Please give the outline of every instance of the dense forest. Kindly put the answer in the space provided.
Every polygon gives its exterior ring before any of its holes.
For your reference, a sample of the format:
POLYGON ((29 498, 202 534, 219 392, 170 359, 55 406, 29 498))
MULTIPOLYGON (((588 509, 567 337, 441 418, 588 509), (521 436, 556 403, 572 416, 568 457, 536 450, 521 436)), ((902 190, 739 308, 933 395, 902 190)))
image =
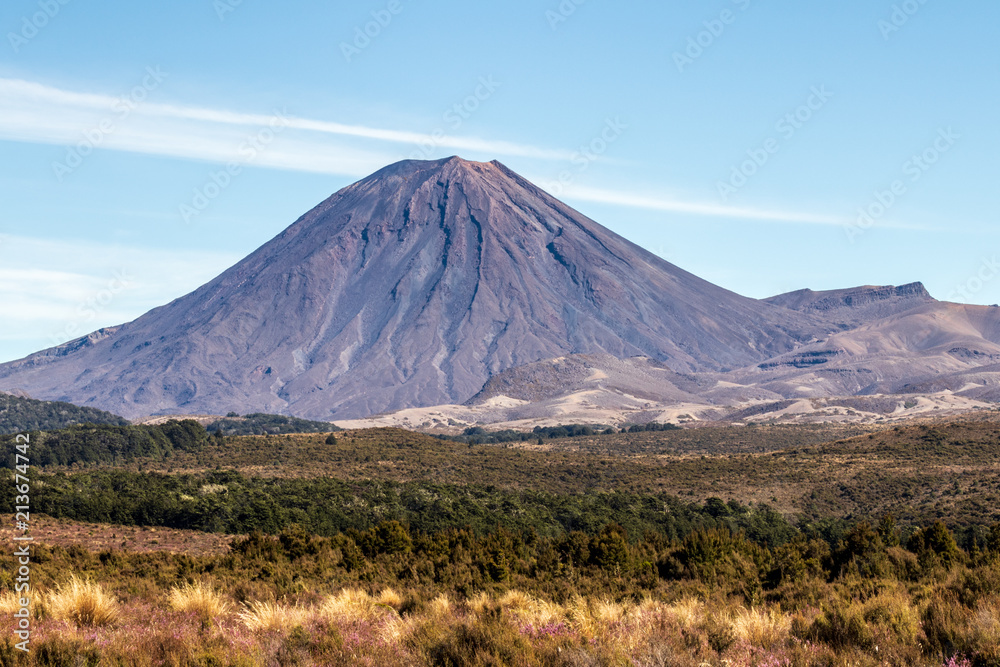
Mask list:
MULTIPOLYGON (((119 465, 137 459, 164 459, 178 452, 197 452, 207 443, 209 435, 198 422, 191 420, 172 420, 160 425, 105 425, 83 424, 52 431, 31 432, 27 434, 30 442, 30 460, 34 466, 71 466, 79 464, 96 464, 119 465)), ((16 435, 0 436, 0 445, 12 453, 16 435)), ((14 457, 1 457, 0 467, 13 468, 14 457)))
POLYGON ((81 407, 66 402, 44 401, 20 397, 0 392, 0 435, 20 433, 30 431, 53 430, 76 424, 88 423, 123 426, 128 425, 129 421, 119 416, 93 408, 81 407))
POLYGON ((235 413, 229 413, 226 417, 210 423, 206 428, 211 433, 219 433, 226 436, 251 435, 267 435, 301 433, 323 433, 340 431, 340 428, 331 423, 306 420, 299 418, 280 415, 261 413, 253 413, 240 416, 235 413))

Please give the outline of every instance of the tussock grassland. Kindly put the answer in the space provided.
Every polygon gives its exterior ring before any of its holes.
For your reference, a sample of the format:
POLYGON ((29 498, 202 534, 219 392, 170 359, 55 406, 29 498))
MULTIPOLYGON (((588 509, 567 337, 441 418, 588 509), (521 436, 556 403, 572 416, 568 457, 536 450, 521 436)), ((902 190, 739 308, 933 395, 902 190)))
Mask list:
MULTIPOLYGON (((237 538, 226 555, 138 553, 37 546, 33 573, 32 654, 25 655, 13 648, 16 602, 8 574, 0 574, 0 624, 8 627, 0 646, 0 665, 59 665, 79 655, 92 665, 605 665, 778 666, 879 665, 994 667, 1000 664, 1000 526, 994 527, 982 549, 963 551, 941 522, 918 530, 903 541, 901 530, 888 519, 874 527, 862 521, 833 543, 797 538, 775 548, 762 547, 737 534, 714 528, 671 541, 650 536, 631 543, 617 527, 588 538, 580 532, 555 541, 532 535, 448 533, 411 537, 403 526, 372 531, 386 541, 366 543, 364 535, 323 538, 296 531, 237 538)), ((2 556, 2 573, 11 572, 12 557, 2 556)))

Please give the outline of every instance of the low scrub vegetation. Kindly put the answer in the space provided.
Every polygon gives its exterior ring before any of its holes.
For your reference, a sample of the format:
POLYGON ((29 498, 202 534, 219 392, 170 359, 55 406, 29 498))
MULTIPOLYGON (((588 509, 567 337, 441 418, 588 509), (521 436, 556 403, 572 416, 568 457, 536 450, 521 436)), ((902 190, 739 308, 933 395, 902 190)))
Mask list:
MULTIPOLYGON (((762 445, 755 428, 689 436, 687 431, 593 434, 496 446, 447 441, 388 428, 315 435, 214 437, 175 422, 162 436, 171 448, 111 464, 99 448, 87 448, 71 465, 43 465, 31 473, 33 522, 37 511, 80 542, 47 543, 40 529, 32 553, 32 653, 17 652, 11 632, 0 636, 0 665, 520 665, 670 667, 1000 667, 1000 532, 997 425, 989 420, 883 429, 815 444, 816 428, 803 429, 796 444, 779 427, 758 427, 784 443, 783 449, 762 445), (200 552, 162 526, 235 534, 200 552), (125 526, 145 526, 142 552, 122 549, 125 526), (746 438, 733 446, 763 451, 710 452, 726 438, 746 438), (72 529, 70 519, 113 525, 72 529)), ((0 618, 14 629, 13 549, 0 553, 0 618)), ((4 477, 0 503, 16 496, 4 477)))
MULTIPOLYGON (((609 532, 536 545, 506 534, 475 538, 453 534, 410 537, 402 527, 385 526, 367 536, 322 538, 291 530, 272 537, 256 534, 237 541, 228 555, 195 558, 183 554, 115 552, 39 547, 31 654, 16 651, 9 630, 0 642, 0 665, 35 665, 88 664, 255 665, 463 665, 804 666, 994 667, 1000 664, 1000 528, 993 530, 999 544, 971 554, 958 549, 945 528, 927 527, 944 542, 910 539, 907 547, 891 546, 898 537, 860 523, 832 548, 802 539, 772 550, 714 531, 679 540, 609 547, 609 532), (551 549, 551 565, 539 566, 551 549), (66 570, 83 574, 65 579, 66 570)), ((12 631, 16 604, 0 596, 0 618, 12 631)))

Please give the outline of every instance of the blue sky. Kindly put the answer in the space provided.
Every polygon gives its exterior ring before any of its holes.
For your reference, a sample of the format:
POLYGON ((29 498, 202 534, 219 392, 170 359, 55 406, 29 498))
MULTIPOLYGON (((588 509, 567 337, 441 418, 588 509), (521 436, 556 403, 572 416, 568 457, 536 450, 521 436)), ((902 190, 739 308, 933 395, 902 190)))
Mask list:
POLYGON ((0 8, 0 258, 0 360, 9 360, 139 315, 204 283, 269 239, 332 192, 393 161, 409 157, 498 159, 606 226, 689 271, 747 296, 762 297, 802 287, 821 289, 922 280, 937 298, 980 303, 1000 302, 997 211, 1000 4, 981 0, 949 5, 940 0, 767 3, 757 0, 716 0, 694 3, 613 3, 602 0, 476 2, 188 0, 159 4, 70 0, 7 0, 0 8))

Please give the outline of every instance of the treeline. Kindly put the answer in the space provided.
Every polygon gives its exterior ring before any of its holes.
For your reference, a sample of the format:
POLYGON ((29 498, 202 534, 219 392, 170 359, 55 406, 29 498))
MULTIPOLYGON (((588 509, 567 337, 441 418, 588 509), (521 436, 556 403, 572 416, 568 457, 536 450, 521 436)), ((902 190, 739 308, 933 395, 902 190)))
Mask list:
MULTIPOLYGON (((69 466, 75 464, 122 464, 138 458, 162 459, 176 452, 199 452, 208 441, 209 435, 198 422, 191 420, 172 420, 160 425, 103 425, 83 424, 52 431, 35 431, 30 433, 28 457, 33 466, 69 466)), ((13 452, 14 435, 0 436, 0 442, 8 452, 13 452)), ((12 468, 15 462, 12 454, 8 457, 0 457, 0 467, 12 468)))
MULTIPOLYGON (((941 522, 912 530, 908 537, 888 518, 875 527, 865 521, 852 526, 833 542, 801 533, 781 546, 766 546, 726 527, 694 527, 681 537, 648 532, 636 537, 618 524, 607 524, 596 532, 572 531, 548 538, 532 531, 518 532, 500 528, 484 535, 467 528, 454 528, 426 533, 394 520, 384 521, 363 530, 351 528, 330 538, 313 535, 299 526, 290 526, 274 537, 255 532, 232 543, 233 554, 274 564, 321 562, 355 572, 359 570, 386 584, 410 580, 441 584, 467 594, 495 583, 514 583, 529 590, 543 588, 554 579, 565 579, 571 592, 607 591, 609 575, 615 578, 626 594, 641 595, 641 590, 655 588, 662 582, 693 580, 745 595, 750 602, 760 602, 764 591, 796 586, 809 579, 833 582, 841 579, 915 581, 927 576, 936 577, 959 566, 974 568, 1000 562, 1000 525, 993 527, 985 543, 968 551, 960 548, 950 530, 941 522)), ((1000 580, 985 585, 1000 586, 1000 580)))
POLYGON ((205 428, 211 433, 220 433, 227 436, 289 434, 298 433, 322 433, 340 431, 340 428, 329 422, 312 421, 289 416, 260 413, 247 414, 241 417, 235 413, 229 413, 226 417, 211 423, 205 428))
MULTIPOLYGON (((385 520, 395 520, 423 533, 466 527, 482 535, 500 529, 551 536, 577 531, 595 535, 607 524, 621 525, 634 537, 650 531, 677 539, 698 528, 742 531, 760 544, 777 545, 792 539, 797 531, 777 512, 765 505, 747 506, 735 502, 685 503, 673 496, 619 492, 587 494, 558 494, 529 490, 508 490, 489 486, 436 484, 425 482, 348 481, 333 479, 259 479, 225 471, 200 474, 171 475, 110 470, 68 474, 40 474, 33 483, 32 510, 43 514, 89 522, 199 529, 207 532, 246 533, 256 530, 274 534, 295 523, 318 535, 332 536, 350 529, 365 531, 385 520)), ((0 486, 0 511, 13 511, 12 480, 6 479, 0 486)))
MULTIPOLYGON (((607 525, 618 525, 634 538, 653 533, 669 540, 683 539, 692 532, 718 529, 743 536, 757 546, 776 549, 803 536, 835 545, 850 531, 850 521, 832 518, 795 525, 766 504, 751 505, 711 498, 704 503, 687 503, 672 495, 617 492, 586 494, 562 494, 484 486, 366 480, 254 478, 230 471, 177 475, 105 470, 70 474, 40 474, 33 485, 32 510, 55 517, 91 522, 195 529, 210 532, 275 534, 295 524, 313 534, 330 537, 349 530, 366 531, 389 519, 407 525, 415 532, 430 533, 465 528, 483 536, 499 529, 554 537, 576 532, 595 536, 607 525)), ((987 548, 992 537, 988 526, 957 526, 959 547, 971 551, 987 548)), ((915 527, 881 527, 879 536, 899 535, 896 544, 910 543, 915 527)), ((13 512, 11 478, 0 484, 0 511, 13 512)))
POLYGON ((0 392, 0 435, 14 434, 32 431, 43 431, 59 429, 75 424, 89 423, 94 424, 107 424, 120 426, 129 425, 128 420, 114 414, 93 408, 76 406, 70 403, 38 400, 20 397, 0 392))
POLYGON ((681 430, 679 426, 673 424, 649 422, 651 423, 627 425, 619 430, 609 426, 599 425, 562 425, 547 427, 536 426, 531 432, 517 431, 508 429, 499 431, 487 431, 484 427, 476 426, 466 428, 461 435, 436 435, 439 439, 474 444, 497 444, 511 442, 525 442, 531 440, 541 440, 572 437, 616 434, 623 433, 656 432, 660 431, 681 430))

